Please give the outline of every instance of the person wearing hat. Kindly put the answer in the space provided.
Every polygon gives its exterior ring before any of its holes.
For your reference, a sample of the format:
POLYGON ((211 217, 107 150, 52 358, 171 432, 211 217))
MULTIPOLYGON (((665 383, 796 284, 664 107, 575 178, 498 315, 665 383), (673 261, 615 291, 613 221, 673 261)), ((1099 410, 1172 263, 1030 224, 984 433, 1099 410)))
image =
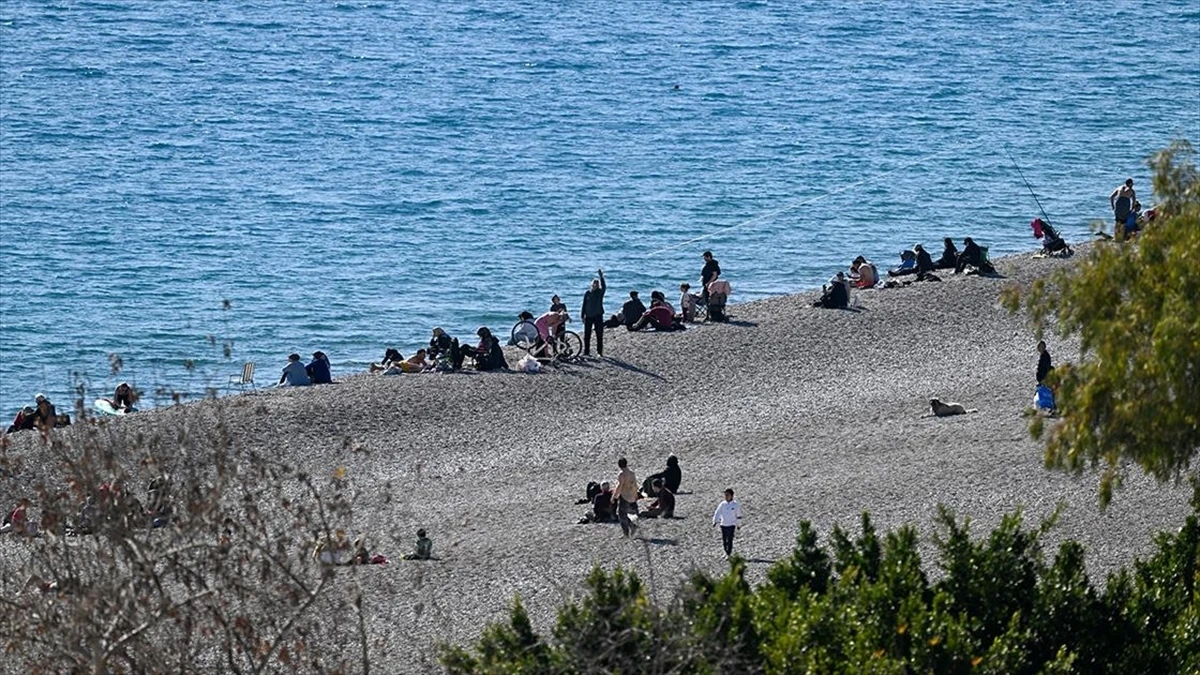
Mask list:
POLYGON ((57 423, 57 415, 55 407, 44 394, 38 393, 35 397, 36 410, 35 411, 35 425, 45 431, 54 428, 57 423))
POLYGON ((311 380, 308 374, 305 366, 301 361, 299 354, 293 353, 288 356, 288 364, 284 367, 279 381, 278 386, 305 386, 311 384, 311 380))
POLYGON ((305 368, 306 373, 310 379, 312 384, 329 384, 332 382, 331 375, 330 363, 324 352, 317 350, 312 355, 312 361, 305 368))

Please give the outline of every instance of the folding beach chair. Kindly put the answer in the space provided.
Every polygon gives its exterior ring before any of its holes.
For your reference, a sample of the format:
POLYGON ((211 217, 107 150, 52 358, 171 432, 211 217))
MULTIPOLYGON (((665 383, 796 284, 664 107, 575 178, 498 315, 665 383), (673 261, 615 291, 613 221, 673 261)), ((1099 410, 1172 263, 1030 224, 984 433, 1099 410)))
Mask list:
POLYGON ((247 384, 253 388, 257 388, 254 379, 255 362, 246 362, 243 366, 242 370, 240 374, 230 375, 227 385, 227 391, 236 386, 243 392, 247 384))

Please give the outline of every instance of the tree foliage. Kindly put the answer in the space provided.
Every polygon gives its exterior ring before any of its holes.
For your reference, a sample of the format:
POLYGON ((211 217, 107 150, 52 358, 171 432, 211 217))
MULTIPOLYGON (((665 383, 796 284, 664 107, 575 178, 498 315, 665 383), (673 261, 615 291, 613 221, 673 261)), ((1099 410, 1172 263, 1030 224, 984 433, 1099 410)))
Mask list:
POLYGON ((1032 284, 1028 289, 1009 289, 1004 301, 1014 312, 1024 304, 1038 333, 1048 328, 1063 336, 1078 336, 1083 357, 1079 363, 1060 365, 1052 375, 1060 416, 1052 421, 1036 420, 1030 430, 1045 441, 1047 466, 1076 472, 1102 466, 1101 503, 1107 505, 1122 477, 1122 466, 1131 461, 1161 482, 1188 476, 1192 460, 1200 446, 1200 176, 1192 160, 1195 151, 1186 141, 1178 141, 1151 158, 1157 218, 1128 243, 1102 242, 1092 247, 1080 261, 1032 284))
POLYGON ((634 573, 593 569, 583 598, 562 606, 551 640, 539 636, 520 603, 514 605, 510 622, 489 627, 474 648, 446 647, 442 661, 451 673, 912 673, 992 673, 1197 672, 1200 667, 1200 606, 1196 585, 1200 564, 1200 522, 1194 513, 1177 533, 1159 535, 1155 556, 1111 577, 1103 590, 1092 585, 1085 572, 1082 546, 1070 540, 1062 544, 1051 562, 1044 557, 1041 543, 1051 521, 1026 529, 1019 514, 1007 515, 988 537, 974 538, 968 522, 943 509, 938 519, 941 533, 935 540, 943 577, 932 584, 923 572, 916 530, 908 526, 879 536, 865 515, 857 538, 836 529, 827 548, 817 544, 814 528, 802 522, 793 555, 773 564, 762 587, 753 590, 744 579, 745 564, 735 556, 728 574, 716 580, 697 573, 667 607, 651 603, 634 573))

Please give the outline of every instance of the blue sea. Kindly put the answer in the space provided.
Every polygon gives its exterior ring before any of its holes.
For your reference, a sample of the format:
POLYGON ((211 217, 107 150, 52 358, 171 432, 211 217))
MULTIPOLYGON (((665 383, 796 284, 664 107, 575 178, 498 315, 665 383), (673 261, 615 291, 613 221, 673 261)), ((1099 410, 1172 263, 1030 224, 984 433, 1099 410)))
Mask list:
POLYGON ((67 409, 77 396, 89 401, 126 379, 157 403, 221 388, 245 360, 258 363, 260 383, 276 379, 288 353, 328 352, 336 375, 361 370, 390 346, 412 351, 437 324, 467 339, 483 324, 506 334, 519 310, 543 311, 559 292, 574 313, 597 267, 607 270, 611 308, 631 289, 668 291, 698 277, 703 249, 714 250, 739 302, 813 288, 860 253, 889 265, 903 247, 971 235, 998 255, 1035 248, 1028 223, 1044 209, 1070 240, 1087 239, 1089 223, 1109 218, 1107 194, 1128 176, 1150 204, 1146 157, 1180 136, 1200 141, 1200 6, 1194 0, 1129 2, 766 2, 635 0, 457 3, 429 0, 393 2, 4 1, 0 6, 0 412, 8 417, 40 390, 67 409))

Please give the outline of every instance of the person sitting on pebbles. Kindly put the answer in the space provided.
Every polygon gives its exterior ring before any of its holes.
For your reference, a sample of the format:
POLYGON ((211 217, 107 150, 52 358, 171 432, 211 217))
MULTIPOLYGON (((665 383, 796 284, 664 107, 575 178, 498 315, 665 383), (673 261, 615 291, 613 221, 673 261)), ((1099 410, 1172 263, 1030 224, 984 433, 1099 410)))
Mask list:
POLYGON ((301 361, 301 357, 296 353, 291 353, 288 358, 288 364, 283 368, 280 380, 277 386, 306 386, 311 384, 311 380, 308 374, 305 366, 301 361))
POLYGON ((403 560, 428 560, 432 558, 433 543, 431 539, 426 536, 426 531, 422 528, 417 530, 417 539, 414 552, 403 556, 403 560))
POLYGON ((110 402, 112 406, 115 410, 123 410, 127 412, 134 412, 134 396, 132 388, 127 382, 120 382, 115 389, 114 394, 110 402))
POLYGON ((477 371, 485 371, 507 369, 508 365, 498 338, 493 335, 489 328, 481 327, 476 331, 480 341, 476 347, 465 346, 461 348, 461 353, 464 357, 468 356, 473 357, 477 371))
POLYGON ((665 486, 662 478, 653 480, 653 490, 655 499, 643 514, 644 518, 659 518, 670 519, 674 517, 675 501, 674 493, 665 486))
POLYGON ((432 334, 427 351, 427 356, 431 359, 435 360, 443 355, 449 356, 453 342, 453 338, 440 327, 434 327, 431 332, 432 334))
POLYGON ((331 366, 327 356, 324 352, 317 350, 312 355, 312 360, 306 367, 306 372, 309 376, 312 384, 332 384, 331 371, 331 366))
POLYGON ((612 485, 609 481, 605 481, 600 484, 599 489, 591 501, 592 509, 579 520, 579 524, 598 523, 607 523, 618 522, 613 501, 612 485))

